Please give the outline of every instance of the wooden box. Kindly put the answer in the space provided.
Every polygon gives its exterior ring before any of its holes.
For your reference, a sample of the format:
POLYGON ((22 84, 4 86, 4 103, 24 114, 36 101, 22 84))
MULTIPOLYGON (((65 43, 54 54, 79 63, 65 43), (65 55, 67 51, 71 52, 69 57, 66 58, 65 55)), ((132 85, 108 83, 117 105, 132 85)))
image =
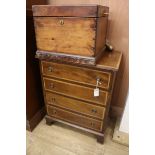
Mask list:
POLYGON ((79 6, 63 6, 41 5, 33 5, 33 12, 35 29, 37 48, 38 49, 37 53, 37 57, 44 59, 64 61, 68 62, 84 64, 95 64, 96 61, 101 55, 104 52, 106 39, 107 24, 109 8, 104 6, 97 5, 79 6))

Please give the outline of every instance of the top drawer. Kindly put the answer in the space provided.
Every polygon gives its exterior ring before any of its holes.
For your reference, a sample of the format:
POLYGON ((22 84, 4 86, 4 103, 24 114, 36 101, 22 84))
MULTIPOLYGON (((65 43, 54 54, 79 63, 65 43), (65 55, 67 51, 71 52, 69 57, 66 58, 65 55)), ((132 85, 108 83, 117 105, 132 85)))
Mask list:
POLYGON ((42 74, 46 76, 54 77, 59 78, 76 82, 78 82, 89 85, 95 86, 98 78, 100 83, 99 86, 99 87, 107 90, 110 88, 111 84, 111 82, 112 76, 110 72, 106 72, 102 71, 94 70, 86 68, 73 66, 69 65, 61 64, 51 62, 47 62, 43 61, 42 60, 41 65, 42 74))

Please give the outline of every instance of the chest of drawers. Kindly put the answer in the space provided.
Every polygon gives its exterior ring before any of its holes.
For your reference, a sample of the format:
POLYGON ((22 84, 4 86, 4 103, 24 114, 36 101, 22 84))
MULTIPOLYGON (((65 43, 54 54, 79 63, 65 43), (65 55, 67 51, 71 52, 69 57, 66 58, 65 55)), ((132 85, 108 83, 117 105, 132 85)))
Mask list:
POLYGON ((48 59, 65 61, 69 61, 80 64, 95 64, 96 62, 104 51, 105 47, 106 39, 107 25, 109 8, 105 6, 96 5, 74 6, 63 6, 41 5, 33 5, 33 12, 35 29, 37 48, 38 50, 36 55, 40 58, 48 57, 48 59))
POLYGON ((96 135, 98 142, 103 143, 104 138, 104 134, 106 127, 106 123, 111 100, 116 73, 118 71, 121 60, 122 54, 116 51, 110 53, 105 51, 104 55, 97 64, 96 66, 84 66, 80 65, 66 64, 44 60, 40 60, 40 66, 44 96, 44 99, 46 107, 47 114, 46 115, 46 123, 51 124, 56 121, 67 124, 74 127, 84 130, 96 135), (96 88, 96 83, 98 79, 99 85, 97 86, 99 89, 99 96, 94 96, 94 89, 96 88))

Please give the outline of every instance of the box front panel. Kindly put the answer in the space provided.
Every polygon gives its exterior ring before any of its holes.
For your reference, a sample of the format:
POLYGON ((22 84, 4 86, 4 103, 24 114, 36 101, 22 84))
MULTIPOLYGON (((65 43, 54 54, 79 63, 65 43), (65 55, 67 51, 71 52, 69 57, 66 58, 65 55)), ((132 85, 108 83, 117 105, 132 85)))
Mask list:
POLYGON ((52 52, 56 52, 63 53, 79 55, 88 56, 93 56, 95 52, 95 47, 96 27, 96 18, 75 18, 69 17, 71 18, 55 17, 34 17, 35 30, 36 34, 37 49, 40 50, 52 52))

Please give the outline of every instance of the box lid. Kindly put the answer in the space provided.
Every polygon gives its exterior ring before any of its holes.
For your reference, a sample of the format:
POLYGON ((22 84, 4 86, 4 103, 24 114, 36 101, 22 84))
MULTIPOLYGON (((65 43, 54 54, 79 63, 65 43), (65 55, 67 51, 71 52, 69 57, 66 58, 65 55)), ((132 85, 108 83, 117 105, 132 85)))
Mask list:
POLYGON ((98 5, 76 5, 68 6, 60 5, 62 6, 54 5, 34 5, 32 6, 33 16, 45 16, 62 17, 97 17, 108 16, 109 11, 109 7, 98 5))

